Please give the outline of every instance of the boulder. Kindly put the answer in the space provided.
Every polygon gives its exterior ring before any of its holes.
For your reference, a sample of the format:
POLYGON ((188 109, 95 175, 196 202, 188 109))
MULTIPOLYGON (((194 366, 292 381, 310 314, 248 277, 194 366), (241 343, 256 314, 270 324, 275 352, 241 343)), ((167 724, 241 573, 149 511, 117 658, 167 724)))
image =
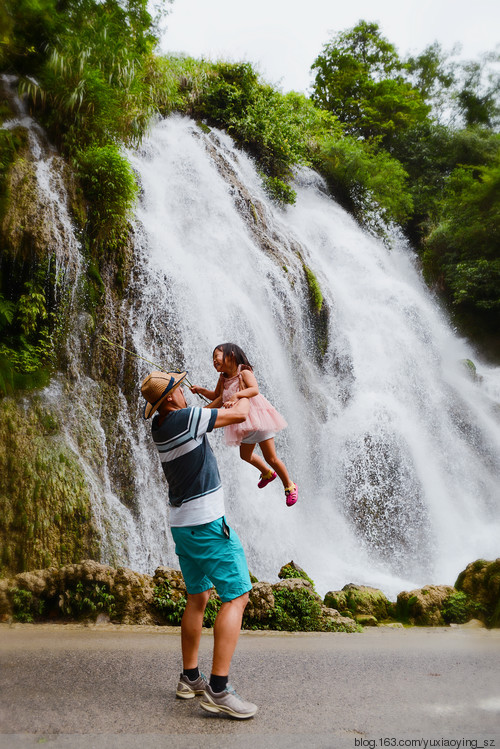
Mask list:
POLYGON ((356 622, 350 617, 343 616, 336 610, 321 604, 322 615, 326 630, 330 631, 349 632, 357 632, 359 629, 356 622))
POLYGON ((304 570, 292 560, 281 568, 278 574, 278 579, 290 579, 299 578, 304 579, 309 581, 314 588, 313 582, 304 570))
POLYGON ((244 627, 251 627, 252 625, 266 622, 269 618, 275 605, 275 601, 271 584, 264 582, 257 582, 252 585, 252 589, 249 594, 249 601, 245 610, 244 617, 244 627))
POLYGON ((320 596, 315 592, 313 584, 309 579, 305 579, 301 577, 297 577, 295 578, 286 578, 272 585, 273 591, 287 590, 294 591, 306 590, 316 600, 321 601, 320 596))
POLYGON ((174 601, 178 601, 182 597, 186 597, 186 588, 182 573, 178 570, 160 566, 155 571, 152 582, 153 584, 153 588, 164 585, 171 588, 171 596, 174 601))
POLYGON ((500 558, 493 561, 478 560, 468 565, 465 570, 460 573, 455 584, 456 589, 463 592, 478 605, 476 617, 482 619, 489 627, 500 627, 500 558))
POLYGON ((329 591, 325 596, 324 601, 325 605, 338 609, 342 613, 352 616, 358 621, 358 616, 374 617, 378 621, 386 620, 390 618, 394 615, 394 606, 380 590, 367 586, 357 585, 350 583, 343 587, 341 591, 329 591))
POLYGON ((403 621, 413 624, 424 626, 445 626, 446 622, 443 618, 441 611, 443 604, 449 596, 456 592, 455 588, 444 585, 440 586, 430 585, 423 588, 413 590, 409 592, 405 591, 400 593, 397 598, 397 616, 403 621))

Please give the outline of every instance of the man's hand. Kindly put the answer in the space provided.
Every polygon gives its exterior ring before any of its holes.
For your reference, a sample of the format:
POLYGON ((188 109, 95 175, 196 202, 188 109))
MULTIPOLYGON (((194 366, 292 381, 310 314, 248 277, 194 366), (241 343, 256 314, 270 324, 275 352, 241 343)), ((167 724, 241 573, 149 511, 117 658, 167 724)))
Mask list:
POLYGON ((245 421, 247 417, 250 405, 247 398, 237 399, 235 404, 229 409, 223 408, 219 409, 214 428, 218 428, 231 425, 229 424, 241 423, 245 421))

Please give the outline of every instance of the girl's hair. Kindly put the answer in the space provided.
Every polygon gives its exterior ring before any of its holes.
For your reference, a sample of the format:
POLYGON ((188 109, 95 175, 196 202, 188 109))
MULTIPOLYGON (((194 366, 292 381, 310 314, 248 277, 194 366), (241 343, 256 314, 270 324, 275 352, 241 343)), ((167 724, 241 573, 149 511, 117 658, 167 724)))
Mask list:
POLYGON ((213 353, 218 350, 222 351, 224 361, 228 356, 233 356, 237 365, 245 365, 252 369, 253 369, 244 352, 237 344, 229 343, 223 343, 215 347, 213 353))

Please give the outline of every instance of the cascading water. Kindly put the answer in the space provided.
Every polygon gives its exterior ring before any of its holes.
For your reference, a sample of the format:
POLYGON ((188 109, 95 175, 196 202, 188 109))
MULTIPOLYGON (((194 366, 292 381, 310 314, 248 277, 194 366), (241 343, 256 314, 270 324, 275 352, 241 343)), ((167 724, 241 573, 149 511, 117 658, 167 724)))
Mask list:
MULTIPOLYGON (((389 595, 424 583, 450 583, 470 560, 497 557, 500 532, 500 375, 498 369, 478 364, 478 378, 471 377, 461 361, 475 357, 469 346, 454 333, 420 277, 411 250, 398 240, 391 249, 362 231, 326 194, 319 177, 306 170, 297 175, 297 205, 281 210, 267 199, 254 164, 219 131, 204 134, 191 120, 175 116, 156 124, 140 150, 128 154, 142 186, 134 230, 135 268, 122 306, 106 312, 119 317, 120 342, 135 346, 137 353, 164 366, 188 368, 193 383, 210 386, 217 380, 210 358, 215 344, 235 340, 251 359, 262 391, 286 418, 290 426, 276 437, 277 450, 299 487, 299 503, 287 509, 279 482, 258 491, 256 470, 240 460, 237 449, 225 447, 219 430, 209 436, 221 468, 229 520, 241 534, 251 570, 261 579, 274 581, 281 566, 292 558, 314 578, 319 593, 354 582, 380 587, 389 595), (315 277, 323 298, 314 297, 315 277)), ((59 293, 68 295, 69 327, 65 369, 42 394, 51 408, 60 411, 65 438, 84 470, 101 539, 102 561, 150 573, 160 564, 178 566, 167 524, 166 487, 141 409, 139 390, 135 409, 117 387, 118 419, 105 412, 106 391, 88 366, 93 324, 79 308, 78 292, 85 264, 69 215, 60 159, 18 102, 18 117, 3 127, 27 127, 36 178, 36 207, 43 219, 48 252, 56 266, 59 293), (124 492, 125 461, 131 478, 124 492)), ((151 369, 142 362, 138 380, 151 369)), ((192 405, 201 402, 188 393, 192 405)))
MULTIPOLYGON (((499 370, 478 365, 478 377, 471 377, 462 361, 475 356, 466 342, 457 337, 421 279, 411 250, 400 239, 390 248, 367 234, 326 195, 320 180, 310 171, 297 175, 297 204, 282 211, 267 200, 253 162, 235 149, 229 137, 216 131, 206 135, 190 120, 176 116, 156 124, 140 150, 129 155, 142 187, 135 236, 136 265, 129 323, 137 352, 151 360, 189 369, 191 382, 211 387, 218 378, 211 364, 212 348, 225 340, 238 343, 250 358, 262 391, 288 420, 289 428, 276 437, 277 450, 299 487, 299 503, 286 509, 279 481, 258 491, 256 470, 241 461, 237 449, 225 447, 218 431, 210 437, 218 458, 225 489, 228 517, 242 537, 251 570, 261 579, 274 580, 280 566, 292 558, 309 572, 321 592, 352 582, 375 585, 391 595, 411 586, 429 583, 453 583, 458 572, 472 559, 497 557, 500 534, 500 467, 499 370), (321 312, 313 304, 305 270, 315 275, 323 296, 321 312)), ((145 431, 139 433, 142 474, 148 477, 148 487, 137 486, 144 518, 150 523, 167 492, 145 431)), ((172 546, 162 534, 163 548, 149 549, 151 565, 158 559, 175 564, 172 546)))

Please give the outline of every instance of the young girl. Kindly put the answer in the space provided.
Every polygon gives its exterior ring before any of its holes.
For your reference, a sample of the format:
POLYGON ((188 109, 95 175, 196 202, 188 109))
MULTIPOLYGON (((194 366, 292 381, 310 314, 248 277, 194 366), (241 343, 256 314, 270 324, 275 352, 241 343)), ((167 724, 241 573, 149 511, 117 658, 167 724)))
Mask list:
POLYGON ((297 486, 291 481, 285 465, 277 456, 275 450, 274 437, 277 432, 287 426, 286 421, 259 391, 258 384, 248 359, 240 347, 231 343, 224 343, 216 347, 213 352, 213 365, 220 374, 216 387, 213 391, 197 386, 191 386, 191 392, 213 400, 207 407, 212 408, 224 407, 231 408, 239 398, 248 398, 250 402, 250 410, 247 418, 243 423, 230 425, 224 428, 226 445, 240 445, 240 457, 258 469, 261 473, 258 487, 262 488, 279 476, 284 486, 287 506, 291 506, 296 503, 298 496, 297 486), (264 459, 253 453, 256 443, 260 446, 264 459))

